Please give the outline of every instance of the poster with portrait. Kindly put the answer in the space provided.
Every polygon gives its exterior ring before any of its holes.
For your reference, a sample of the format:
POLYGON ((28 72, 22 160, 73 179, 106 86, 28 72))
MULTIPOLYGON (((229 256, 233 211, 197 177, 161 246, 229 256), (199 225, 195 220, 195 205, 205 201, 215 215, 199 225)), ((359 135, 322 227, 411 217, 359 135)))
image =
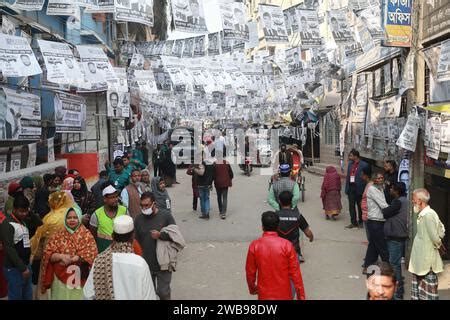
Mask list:
POLYGON ((329 61, 326 49, 323 45, 322 47, 314 48, 309 50, 312 50, 311 59, 311 67, 314 68, 318 68, 326 65, 329 61))
POLYGON ((288 39, 283 12, 281 7, 277 6, 267 5, 259 5, 259 14, 261 26, 263 30, 265 39, 267 43, 287 43, 288 39))
POLYGON ((221 0, 219 4, 222 20, 222 24, 224 36, 225 39, 237 40, 242 41, 249 41, 249 28, 247 24, 247 17, 245 4, 242 2, 235 2, 228 0, 221 0))
POLYGON ((219 32, 214 33, 208 34, 208 55, 212 56, 215 55, 219 55, 220 53, 221 42, 220 41, 220 36, 219 32))
POLYGON ((195 39, 194 40, 194 57, 202 57, 206 55, 205 40, 206 36, 204 35, 193 38, 195 39))
POLYGON ((0 67, 3 77, 25 77, 43 73, 42 70, 26 38, 7 35, 0 33, 0 67))
POLYGON ((17 171, 21 169, 21 148, 16 147, 12 149, 11 154, 10 167, 10 171, 17 171))
POLYGON ((360 11, 366 9, 371 6, 375 6, 380 5, 379 0, 349 0, 349 1, 348 5, 351 10, 356 11, 360 11))
POLYGON ((185 58, 191 58, 193 57, 194 45, 194 37, 189 38, 185 39, 183 51, 182 57, 185 58))
POLYGON ((442 41, 441 47, 438 65, 437 74, 437 81, 440 82, 445 81, 449 81, 450 79, 450 39, 443 42, 442 41))
POLYGON ((115 79, 116 77, 112 66, 108 58, 102 48, 86 45, 77 45, 76 47, 79 53, 81 66, 84 73, 84 82, 86 85, 82 87, 88 87, 92 91, 105 91, 107 88, 107 82, 115 79))
POLYGON ((363 25, 367 27, 370 34, 373 40, 385 40, 385 32, 381 24, 381 10, 380 6, 371 6, 366 9, 358 13, 360 19, 363 25))
POLYGON ((298 9, 297 12, 298 13, 299 25, 300 39, 302 48, 307 48, 318 47, 322 45, 323 43, 319 28, 318 15, 315 10, 306 10, 298 9))
POLYGON ((289 75, 295 75, 299 73, 304 68, 303 63, 301 59, 301 49, 300 47, 297 47, 286 50, 286 63, 288 67, 289 73, 289 75))
POLYGON ((223 32, 220 32, 220 36, 221 42, 220 40, 221 46, 221 53, 223 54, 232 52, 233 46, 233 40, 225 39, 223 35, 223 32))
POLYGON ((183 39, 177 39, 179 40, 175 40, 172 51, 172 56, 179 57, 180 59, 183 53, 183 48, 185 40, 183 39))
POLYGON ((55 117, 55 121, 56 133, 77 133, 82 132, 86 130, 86 101, 84 97, 78 95, 74 95, 60 92, 56 92, 54 99, 55 117))
POLYGON ((441 113, 441 139, 440 144, 441 152, 448 153, 450 153, 450 113, 441 113))
POLYGON ((134 80, 136 85, 140 92, 141 96, 145 94, 157 94, 158 92, 157 85, 155 79, 155 73, 151 70, 136 70, 134 73, 134 80))
POLYGON ((329 11, 328 14, 329 24, 331 29, 332 35, 337 45, 342 45, 354 43, 355 41, 352 31, 348 24, 347 15, 347 11, 344 7, 344 9, 334 10, 329 11))
POLYGON ((8 140, 40 140, 42 127, 41 120, 41 100, 40 96, 32 94, 22 91, 18 91, 6 88, 2 88, 4 95, 0 94, 0 119, 3 119, 4 125, 2 132, 0 132, 0 138, 8 140))
POLYGON ((112 91, 107 91, 107 116, 115 118, 128 118, 130 115, 130 93, 126 92, 112 91))
POLYGON ((171 0, 172 10, 172 20, 174 24, 176 30, 181 31, 195 33, 206 33, 207 29, 204 11, 203 0, 171 0))
POLYGON ((28 144, 28 155, 27 168, 31 168, 35 166, 36 166, 36 157, 37 143, 31 143, 33 144, 28 144))
POLYGON ((79 84, 82 77, 81 71, 71 49, 68 44, 60 42, 56 42, 41 40, 37 40, 45 63, 47 78, 48 81, 59 84, 63 84, 76 86, 79 84))
POLYGON ((153 0, 115 0, 115 8, 114 19, 117 21, 124 21, 138 23, 146 25, 152 27, 154 23, 153 6, 153 0))
POLYGON ((86 8, 86 13, 114 13, 115 11, 115 0, 93 0, 97 2, 97 5, 94 4, 86 8))
POLYGON ((122 92, 128 92, 128 90, 127 73, 126 68, 114 67, 114 71, 116 76, 116 78, 108 81, 108 89, 110 90, 122 92))
POLYGON ((433 116, 426 121, 425 139, 426 151, 427 156, 436 160, 438 159, 440 151, 441 135, 442 130, 441 129, 441 120, 439 116, 433 116))
POLYGON ((48 0, 47 11, 47 15, 68 16, 74 16, 77 14, 78 4, 77 5, 74 1, 66 0, 48 0))
POLYGON ((45 0, 16 0, 14 4, 12 5, 15 9, 27 11, 41 11, 45 2, 45 0))
MULTIPOLYGON (((297 13, 297 11, 299 7, 299 5, 294 5, 296 6, 293 6, 284 10, 284 11, 287 15, 287 19, 290 25, 289 26, 291 33, 294 34, 298 32, 299 32, 299 17, 297 13)), ((288 28, 287 24, 286 27, 288 28)))
POLYGON ((357 29, 361 46, 364 53, 368 52, 375 47, 375 43, 374 42, 367 26, 360 20, 358 20, 357 25, 357 29))

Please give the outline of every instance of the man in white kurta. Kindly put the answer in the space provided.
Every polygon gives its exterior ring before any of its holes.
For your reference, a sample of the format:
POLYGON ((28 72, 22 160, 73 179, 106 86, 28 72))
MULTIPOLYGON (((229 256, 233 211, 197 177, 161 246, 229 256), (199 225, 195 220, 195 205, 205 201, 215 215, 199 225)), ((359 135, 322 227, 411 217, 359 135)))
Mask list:
MULTIPOLYGON (((156 300, 156 296, 149 267, 145 260, 141 257, 133 253, 112 252, 112 276, 113 296, 115 300, 156 300)), ((131 244, 133 239, 132 234, 134 227, 132 218, 128 216, 120 216, 114 220, 114 232, 113 236, 118 235, 126 236, 129 233, 131 244)), ((84 288, 84 295, 85 299, 92 300, 99 299, 96 295, 96 289, 94 283, 95 270, 99 256, 95 260, 84 288)), ((107 250, 114 249, 114 245, 118 243, 114 240, 113 243, 107 250)), ((105 269, 103 272, 106 273, 105 269)))

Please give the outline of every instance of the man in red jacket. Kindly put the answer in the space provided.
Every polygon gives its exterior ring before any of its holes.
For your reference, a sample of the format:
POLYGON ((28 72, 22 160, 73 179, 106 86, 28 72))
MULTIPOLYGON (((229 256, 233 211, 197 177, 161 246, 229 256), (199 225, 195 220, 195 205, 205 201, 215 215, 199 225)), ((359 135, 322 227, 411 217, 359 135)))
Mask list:
POLYGON ((279 216, 274 212, 268 211, 262 214, 262 227, 264 232, 262 237, 252 242, 249 247, 246 264, 246 273, 249 292, 253 295, 258 294, 258 300, 293 300, 290 279, 293 282, 298 300, 306 300, 305 295, 301 272, 296 252, 291 242, 278 236, 277 231, 279 224, 279 216))

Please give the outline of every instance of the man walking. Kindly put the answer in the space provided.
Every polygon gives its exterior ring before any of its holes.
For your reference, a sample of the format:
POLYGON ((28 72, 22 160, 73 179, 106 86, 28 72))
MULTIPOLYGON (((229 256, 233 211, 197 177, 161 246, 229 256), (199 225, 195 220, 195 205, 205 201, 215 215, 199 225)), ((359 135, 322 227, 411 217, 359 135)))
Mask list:
POLYGON ((220 215, 221 219, 226 219, 227 205, 228 188, 232 186, 233 171, 229 163, 225 160, 223 160, 223 163, 216 163, 214 166, 214 182, 217 194, 217 198, 219 210, 220 215))
POLYGON ((145 260, 141 257, 133 253, 133 241, 134 227, 132 218, 126 215, 118 217, 114 220, 112 237, 113 241, 110 247, 105 251, 97 256, 95 260, 83 290, 85 299, 92 300, 156 300, 156 297, 149 268, 145 260))
POLYGON ((362 170, 369 167, 367 163, 360 159, 359 151, 352 149, 349 154, 349 161, 347 171, 346 183, 345 192, 348 196, 349 204, 349 208, 351 220, 351 224, 345 228, 355 228, 359 227, 362 228, 363 226, 361 202, 362 195, 364 191, 365 184, 361 177, 362 170), (355 205, 358 209, 358 219, 356 215, 356 210, 355 205))
POLYGON ((142 191, 140 182, 141 180, 141 173, 139 169, 133 169, 131 173, 131 183, 122 190, 121 195, 122 204, 126 207, 130 216, 134 219, 139 215, 141 210, 139 205, 140 201, 140 197, 143 192, 142 191))
POLYGON ((417 221, 417 232, 412 247, 409 266, 408 270, 413 274, 412 285, 411 300, 439 300, 438 289, 438 279, 437 274, 443 271, 443 262, 438 250, 442 244, 442 240, 445 234, 445 229, 437 214, 428 204, 430 197, 429 193, 426 189, 421 188, 414 190, 412 199, 413 209, 418 216, 417 221))
POLYGON ((212 188, 213 177, 214 171, 214 164, 211 160, 207 160, 203 161, 200 165, 194 167, 194 171, 196 175, 197 179, 197 184, 199 192, 200 198, 201 211, 201 215, 199 218, 209 220, 210 204, 210 191, 212 188))
POLYGON ((156 204, 154 195, 148 191, 142 194, 140 202, 141 214, 136 217, 135 224, 135 230, 136 238, 140 245, 143 251, 143 257, 149 266, 156 291, 161 300, 170 300, 171 294, 170 284, 173 270, 169 269, 162 270, 161 266, 159 262, 157 252, 157 241, 174 242, 169 233, 160 230, 170 225, 176 225, 175 221, 172 215, 166 210, 159 209, 156 204))
POLYGON ((305 300, 305 294, 300 267, 295 249, 289 241, 278 236, 277 231, 279 224, 279 217, 275 212, 267 211, 262 214, 262 222, 263 236, 250 244, 247 256, 246 265, 246 274, 247 282, 250 294, 257 295, 259 300, 292 300, 291 281, 293 282, 298 300, 305 300))
POLYGON ((268 202, 271 207, 276 211, 280 210, 279 197, 283 191, 287 191, 291 192, 293 196, 291 206, 292 208, 296 207, 298 202, 300 198, 300 193, 298 184, 290 178, 291 171, 291 167, 287 164, 281 164, 279 168, 280 174, 280 178, 276 179, 275 180, 269 190, 268 202))

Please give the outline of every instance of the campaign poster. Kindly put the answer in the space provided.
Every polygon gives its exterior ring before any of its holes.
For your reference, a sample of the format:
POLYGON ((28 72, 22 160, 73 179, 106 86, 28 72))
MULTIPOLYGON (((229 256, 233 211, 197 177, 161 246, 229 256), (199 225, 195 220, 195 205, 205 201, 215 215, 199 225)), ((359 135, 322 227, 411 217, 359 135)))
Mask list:
POLYGON ((219 4, 222 20, 222 24, 224 36, 225 39, 229 39, 241 41, 249 41, 249 28, 247 24, 247 20, 246 7, 243 2, 235 2, 228 0, 221 0, 219 4))
POLYGON ((263 30, 265 39, 267 43, 287 43, 288 39, 286 27, 283 12, 280 6, 264 5, 259 5, 259 14, 261 26, 263 30))
POLYGON ((152 27, 154 23, 153 6, 153 0, 115 0, 115 8, 114 19, 117 21, 124 21, 138 23, 146 25, 152 27))
POLYGON ((323 43, 322 38, 320 34, 318 16, 317 12, 314 10, 303 10, 299 9, 297 10, 299 21, 299 25, 300 39, 302 48, 307 48, 320 47, 323 43))
POLYGON ((41 74, 42 70, 26 38, 7 35, 0 33, 0 67, 3 77, 24 77, 41 74))
POLYGON ((172 10, 172 20, 174 24, 176 30, 187 32, 196 33, 206 33, 207 29, 204 11, 203 0, 171 0, 172 10))
POLYGON ((82 132, 86 130, 86 101, 84 97, 78 95, 74 95, 60 92, 56 92, 54 99, 55 117, 55 121, 56 133, 77 133, 82 132))
POLYGON ((107 91, 107 113, 108 117, 121 118, 128 118, 130 115, 130 92, 122 92, 114 90, 115 91, 107 91))
POLYGON ((412 43, 412 12, 413 0, 390 0, 386 1, 385 10, 385 25, 384 25, 386 36, 384 43, 385 46, 402 47, 411 47, 412 43))
POLYGON ((220 53, 220 49, 221 45, 219 32, 214 33, 208 34, 208 55, 212 56, 215 55, 219 55, 220 53))
POLYGON ((340 9, 338 10, 332 10, 328 12, 329 23, 332 33, 332 35, 337 45, 341 45, 350 44, 355 41, 352 30, 349 26, 347 18, 347 13, 346 9, 340 9))

